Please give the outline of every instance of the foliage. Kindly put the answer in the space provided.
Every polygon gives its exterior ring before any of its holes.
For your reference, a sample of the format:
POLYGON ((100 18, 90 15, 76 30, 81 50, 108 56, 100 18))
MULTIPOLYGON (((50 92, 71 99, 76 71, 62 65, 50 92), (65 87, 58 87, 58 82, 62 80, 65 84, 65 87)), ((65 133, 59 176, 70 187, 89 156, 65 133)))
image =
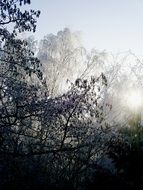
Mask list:
POLYGON ((118 139, 114 140, 114 143, 111 144, 109 150, 109 154, 115 164, 117 174, 119 178, 124 180, 124 183, 128 189, 138 189, 142 186, 143 182, 142 176, 143 174, 143 166, 142 162, 143 156, 143 130, 141 125, 139 126, 134 126, 134 128, 126 128, 120 131, 120 140, 118 139))
POLYGON ((51 34, 47 35, 41 40, 39 45, 37 46, 38 51, 37 55, 41 62, 43 66, 43 72, 46 76, 46 81, 48 85, 50 94, 50 96, 54 97, 60 95, 64 93, 68 90, 67 85, 68 81, 73 82, 73 84, 77 77, 78 78, 80 74, 85 67, 85 64, 83 63, 85 55, 85 50, 82 46, 81 44, 77 33, 72 32, 67 28, 66 27, 63 31, 59 31, 56 35, 51 34))
POLYGON ((3 37, 5 40, 6 36, 5 34, 4 36, 4 32, 6 32, 5 25, 11 24, 14 23, 14 32, 13 30, 14 34, 16 29, 17 30, 20 32, 25 31, 31 31, 35 32, 36 26, 36 21, 35 17, 39 17, 40 13, 40 11, 29 10, 31 11, 29 12, 25 10, 23 13, 20 8, 23 4, 30 4, 30 0, 16 0, 18 1, 10 0, 11 1, 5 0, 1 0, 0 5, 1 14, 0 23, 1 27, 2 25, 1 32, 3 33, 3 37))
POLYGON ((76 35, 71 33, 67 28, 56 35, 48 35, 41 42, 38 56, 43 62, 48 60, 48 65, 44 67, 29 48, 36 46, 32 38, 27 42, 16 37, 18 32, 27 31, 35 31, 36 25, 36 19, 41 12, 32 10, 22 12, 20 7, 31 2, 23 0, 13 1, 2 0, 0 3, 1 12, 0 23, 0 39, 1 43, 0 50, 0 187, 4 189, 63 189, 89 189, 100 188, 115 189, 116 184, 127 189, 137 187, 142 183, 142 160, 143 156, 142 149, 142 138, 143 132, 141 126, 121 132, 110 126, 107 115, 112 109, 109 99, 108 83, 110 78, 109 75, 105 76, 102 71, 104 64, 102 55, 94 51, 88 56, 84 48, 73 43, 72 39, 76 39, 76 35), (58 93, 58 86, 65 73, 74 73, 73 67, 79 63, 84 66, 82 75, 77 76, 72 80, 70 88, 63 93, 58 93), (99 64, 101 68, 92 76, 88 73, 99 64), (8 30, 9 24, 12 24, 13 30, 8 30), (46 69, 48 75, 46 79, 44 77, 46 69), (111 167, 107 168, 108 163, 111 167), (104 185, 101 180, 104 180, 104 185))
POLYGON ((93 77, 89 80, 79 78, 67 93, 53 98, 49 94, 41 69, 41 65, 39 61, 29 49, 26 42, 16 38, 17 32, 29 30, 35 31, 35 17, 39 17, 39 12, 31 11, 22 13, 18 7, 30 1, 7 1, 3 0, 0 5, 1 9, 0 37, 1 41, 0 56, 1 69, 0 74, 0 153, 1 157, 0 172, 0 184, 2 188, 9 188, 18 189, 19 186, 24 189, 39 188, 46 188, 44 187, 55 188, 62 187, 62 182, 67 185, 70 184, 72 188, 78 188, 88 176, 94 162, 101 157, 106 148, 106 144, 112 135, 109 130, 107 124, 104 120, 101 91, 106 87, 106 77, 102 74, 98 78, 93 77), (10 23, 14 24, 14 30, 10 32, 5 26, 10 23), (37 181, 39 185, 37 187, 37 181))

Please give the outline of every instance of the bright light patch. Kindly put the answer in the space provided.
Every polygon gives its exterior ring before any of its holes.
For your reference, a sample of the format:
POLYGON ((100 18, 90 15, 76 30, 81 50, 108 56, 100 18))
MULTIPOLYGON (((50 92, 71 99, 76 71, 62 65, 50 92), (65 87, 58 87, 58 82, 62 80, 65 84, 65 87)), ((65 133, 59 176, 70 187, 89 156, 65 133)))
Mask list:
POLYGON ((137 110, 141 108, 143 104, 143 96, 141 92, 139 91, 132 91, 130 92, 129 92, 128 96, 126 98, 127 103, 129 108, 135 110, 137 110))

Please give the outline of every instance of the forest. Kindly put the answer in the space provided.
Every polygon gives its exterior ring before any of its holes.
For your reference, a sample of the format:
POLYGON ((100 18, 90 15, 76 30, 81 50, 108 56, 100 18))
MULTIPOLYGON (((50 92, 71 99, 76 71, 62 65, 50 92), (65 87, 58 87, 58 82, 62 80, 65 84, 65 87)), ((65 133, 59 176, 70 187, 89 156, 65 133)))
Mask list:
POLYGON ((143 125, 142 121, 143 99, 143 61, 131 51, 115 55, 104 51, 99 51, 95 49, 88 51, 82 44, 78 33, 72 31, 68 28, 64 28, 56 34, 48 34, 38 42, 31 33, 36 32, 36 27, 40 14, 40 10, 27 10, 25 7, 31 3, 30 0, 0 0, 0 189, 21 190, 86 190, 105 189, 109 190, 122 189, 142 189, 143 185, 143 125), (30 36, 22 39, 21 34, 26 31, 31 32, 30 36))

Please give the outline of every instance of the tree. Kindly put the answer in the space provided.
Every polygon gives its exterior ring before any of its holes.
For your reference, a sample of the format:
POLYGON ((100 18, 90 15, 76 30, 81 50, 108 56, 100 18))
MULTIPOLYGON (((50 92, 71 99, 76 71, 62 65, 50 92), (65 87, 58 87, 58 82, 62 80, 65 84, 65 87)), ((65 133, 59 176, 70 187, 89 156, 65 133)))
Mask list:
POLYGON ((1 179, 0 186, 8 184, 12 179, 12 172, 15 179, 17 169, 16 168, 18 165, 13 168, 8 162, 15 163, 15 157, 24 150, 26 152, 27 145, 31 144, 29 138, 33 138, 30 135, 34 129, 32 129, 34 123, 32 119, 34 119, 34 114, 38 112, 38 106, 36 106, 36 102, 39 98, 39 87, 34 84, 33 85, 29 83, 30 78, 33 73, 42 84, 42 74, 39 68, 39 61, 27 47, 26 41, 22 41, 16 38, 17 32, 29 30, 35 31, 36 25, 36 17, 38 17, 40 13, 38 10, 38 12, 31 10, 31 14, 27 11, 23 12, 21 11, 20 6, 24 4, 30 3, 30 1, 21 0, 13 1, 2 0, 0 3, 0 40, 1 44, 0 51, 0 144, 1 166, 2 170, 0 172, 1 179), (8 30, 9 23, 13 25, 13 30, 8 30), (8 180, 5 182, 6 178, 8 180))
POLYGON ((71 32, 70 29, 66 28, 62 31, 58 31, 57 35, 50 34, 44 37, 45 38, 40 41, 39 47, 39 51, 37 55, 43 65, 43 71, 46 76, 47 80, 47 83, 49 87, 50 95, 54 97, 61 94, 66 92, 68 89, 67 81, 74 82, 82 72, 86 66, 84 63, 85 56, 85 49, 81 44, 79 39, 79 35, 75 32, 71 32))
MULTIPOLYGON (((1 32, 4 31, 6 31, 6 25, 11 24, 13 24, 13 31, 14 33, 17 29, 19 32, 28 31, 26 30, 35 32, 36 26, 36 21, 35 17, 39 17, 40 13, 40 11, 29 10, 31 11, 29 12, 25 10, 24 12, 21 11, 20 6, 27 4, 30 4, 30 0, 19 0, 15 2, 14 0, 9 0, 11 1, 5 0, 1 0, 0 5, 1 9, 1 13, 0 24, 2 26, 3 30, 1 28, 1 32)), ((4 37, 6 38, 6 34, 4 37)), ((3 34, 4 36, 4 33, 3 34)))
MULTIPOLYGON (((106 146, 112 135, 104 118, 101 92, 106 88, 107 82, 106 77, 102 74, 98 77, 90 77, 90 80, 78 78, 72 86, 70 90, 60 96, 54 97, 49 93, 47 87, 51 84, 46 85, 41 70, 41 66, 39 61, 29 49, 26 42, 16 38, 17 31, 21 32, 27 30, 31 30, 35 31, 35 16, 39 17, 39 12, 31 11, 22 13, 18 7, 29 2, 24 0, 14 1, 7 1, 3 0, 1 3, 1 12, 2 16, 1 21, 0 37, 1 41, 0 58, 1 67, 0 78, 0 154, 1 163, 0 178, 4 180, 0 184, 8 185, 12 188, 19 188, 19 182, 22 188, 37 188, 37 184, 45 188, 48 184, 55 188, 61 187, 63 182, 72 184, 75 189, 85 181, 93 166, 106 150, 106 146), (14 30, 10 32, 5 26, 10 23, 14 24, 14 30), (26 181, 29 176, 30 181, 26 181), (34 82, 30 81, 34 78, 34 82)), ((54 62, 63 61, 67 69, 73 67, 70 62, 78 63, 74 56, 82 53, 83 49, 79 48, 75 49, 70 42, 71 33, 67 30, 58 34, 58 37, 53 36, 48 38, 45 42, 54 44, 56 48, 50 48, 48 58, 54 62), (63 33, 67 37, 63 38, 63 33), (58 44, 56 40, 61 41, 58 44), (61 54, 62 51, 66 53, 61 54)), ((64 74, 64 70, 60 73, 64 74)))

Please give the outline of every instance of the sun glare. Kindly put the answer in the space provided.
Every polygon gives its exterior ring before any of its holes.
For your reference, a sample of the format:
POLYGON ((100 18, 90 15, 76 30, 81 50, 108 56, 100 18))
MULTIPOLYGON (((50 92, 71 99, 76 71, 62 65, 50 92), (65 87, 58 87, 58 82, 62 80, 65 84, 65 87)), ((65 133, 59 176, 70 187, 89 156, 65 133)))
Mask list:
POLYGON ((139 109, 143 106, 143 97, 141 92, 139 91, 131 91, 128 95, 127 100, 126 98, 128 106, 131 110, 132 109, 135 110, 135 111, 139 109))

